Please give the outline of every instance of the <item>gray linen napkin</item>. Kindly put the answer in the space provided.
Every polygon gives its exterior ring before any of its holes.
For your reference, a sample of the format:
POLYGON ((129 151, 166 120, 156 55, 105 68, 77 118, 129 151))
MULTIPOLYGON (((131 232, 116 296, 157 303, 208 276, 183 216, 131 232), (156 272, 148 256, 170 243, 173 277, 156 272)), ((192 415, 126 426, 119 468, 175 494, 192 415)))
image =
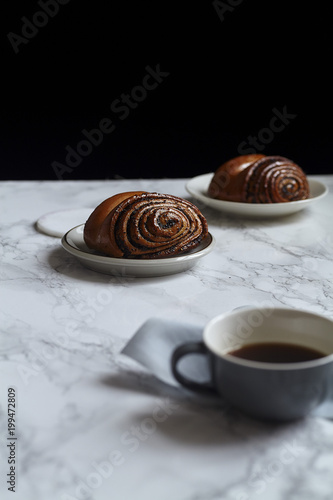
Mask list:
MULTIPOLYGON (((155 318, 151 318, 144 323, 126 345, 121 352, 135 360, 145 367, 158 378, 164 382, 170 385, 179 387, 179 383, 175 379, 172 373, 171 366, 171 359, 174 349, 179 345, 189 341, 198 341, 202 340, 203 326, 155 318)), ((190 355, 181 361, 181 365, 187 376, 192 377, 197 381, 206 380, 210 378, 208 363, 205 356, 190 355)))

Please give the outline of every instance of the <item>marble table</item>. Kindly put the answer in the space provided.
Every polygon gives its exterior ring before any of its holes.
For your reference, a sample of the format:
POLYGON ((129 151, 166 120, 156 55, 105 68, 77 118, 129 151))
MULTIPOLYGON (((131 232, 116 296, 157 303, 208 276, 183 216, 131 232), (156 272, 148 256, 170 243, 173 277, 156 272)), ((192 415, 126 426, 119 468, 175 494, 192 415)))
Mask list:
POLYGON ((215 315, 245 304, 260 305, 269 301, 272 305, 297 307, 333 317, 333 176, 318 176, 329 188, 329 194, 316 204, 294 215, 270 220, 237 218, 219 213, 199 203, 216 241, 215 249, 190 269, 182 273, 163 277, 137 278, 112 277, 86 269, 60 246, 60 239, 37 232, 35 222, 43 213, 81 207, 95 207, 99 202, 117 192, 138 189, 168 193, 191 199, 185 188, 185 179, 89 181, 38 181, 2 182, 0 186, 1 200, 1 370, 0 403, 1 412, 0 499, 31 500, 151 500, 243 500, 264 498, 271 500, 331 500, 333 493, 333 419, 315 415, 284 424, 253 420, 222 404, 208 404, 162 382, 133 360, 121 354, 122 348, 146 320, 152 317, 178 320, 203 325, 215 315), (7 437, 7 399, 9 386, 16 388, 16 446, 7 437), (8 490, 7 476, 10 472, 8 461, 11 449, 8 443, 13 445, 16 460, 15 493, 8 490))

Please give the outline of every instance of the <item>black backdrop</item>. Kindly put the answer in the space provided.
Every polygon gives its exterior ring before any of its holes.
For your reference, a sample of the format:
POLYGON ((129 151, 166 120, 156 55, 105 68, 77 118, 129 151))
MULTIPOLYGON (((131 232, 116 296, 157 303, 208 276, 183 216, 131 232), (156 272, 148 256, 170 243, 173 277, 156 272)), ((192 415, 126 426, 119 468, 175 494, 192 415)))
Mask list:
POLYGON ((332 109, 331 104, 330 14, 323 6, 301 2, 235 0, 217 1, 96 1, 62 0, 12 1, 2 16, 2 101, 0 141, 1 179, 95 179, 165 177, 189 177, 214 170, 224 161, 241 153, 253 151, 287 156, 303 167, 307 174, 333 173, 330 155, 332 109))

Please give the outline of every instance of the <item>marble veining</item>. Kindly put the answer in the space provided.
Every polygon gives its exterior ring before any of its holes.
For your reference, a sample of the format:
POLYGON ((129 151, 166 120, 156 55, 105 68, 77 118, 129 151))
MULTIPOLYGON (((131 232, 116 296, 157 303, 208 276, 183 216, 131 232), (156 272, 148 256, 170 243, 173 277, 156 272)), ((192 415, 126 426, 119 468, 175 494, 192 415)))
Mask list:
POLYGON ((0 478, 0 499, 33 500, 105 500, 109 499, 244 500, 264 498, 271 500, 331 499, 333 489, 333 419, 313 416, 284 425, 251 420, 224 404, 202 402, 179 389, 162 383, 133 361, 119 353, 141 324, 152 316, 204 324, 215 315, 245 304, 299 307, 333 317, 333 227, 331 221, 333 205, 333 176, 320 176, 330 189, 326 198, 302 212, 279 219, 242 219, 221 214, 193 200, 203 212, 217 241, 215 249, 193 268, 179 275, 151 278, 112 277, 88 270, 61 248, 59 239, 36 232, 35 222, 42 214, 67 208, 94 207, 104 199, 118 192, 137 189, 167 193, 191 199, 185 189, 185 179, 177 179, 56 182, 42 181, 2 182, 0 186, 1 214, 0 224, 1 244, 0 359, 1 363, 0 478), (17 393, 17 481, 15 494, 7 490, 7 418, 6 393, 9 386, 15 386, 17 393))

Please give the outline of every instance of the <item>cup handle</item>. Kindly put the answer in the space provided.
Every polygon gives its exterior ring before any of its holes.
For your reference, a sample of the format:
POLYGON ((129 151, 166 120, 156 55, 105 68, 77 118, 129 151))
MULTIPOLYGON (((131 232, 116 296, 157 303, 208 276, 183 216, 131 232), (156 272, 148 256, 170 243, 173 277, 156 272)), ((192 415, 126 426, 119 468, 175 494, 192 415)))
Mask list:
POLYGON ((197 382, 188 378, 183 374, 178 371, 178 363, 180 359, 187 355, 194 354, 208 355, 208 350, 203 342, 188 342, 181 345, 174 350, 172 356, 171 360, 171 364, 172 372, 175 378, 180 384, 189 389, 193 391, 210 394, 216 394, 216 390, 211 380, 206 382, 197 382))

